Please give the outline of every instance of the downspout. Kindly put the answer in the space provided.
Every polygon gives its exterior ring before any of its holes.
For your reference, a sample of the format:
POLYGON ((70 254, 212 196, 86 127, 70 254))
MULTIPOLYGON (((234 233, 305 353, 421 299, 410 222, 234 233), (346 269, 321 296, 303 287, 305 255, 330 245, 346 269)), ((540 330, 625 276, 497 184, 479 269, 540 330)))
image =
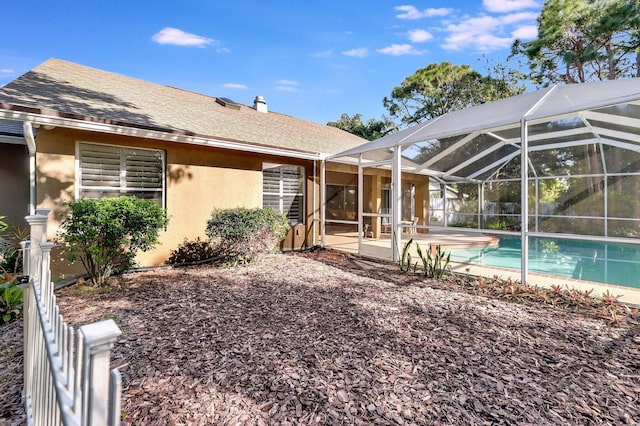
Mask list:
POLYGON ((28 121, 23 121, 23 132, 29 155, 29 172, 30 190, 28 211, 30 216, 35 214, 36 198, 36 144, 33 130, 32 123, 28 121))
POLYGON ((313 210, 312 219, 312 247, 316 245, 317 239, 316 228, 318 216, 317 205, 317 199, 316 201, 317 192, 316 188, 318 183, 317 182, 317 175, 316 171, 317 165, 317 161, 313 159, 313 175, 312 182, 313 180, 312 189, 312 212, 313 210))
POLYGON ((325 245, 325 239, 326 225, 325 227, 326 219, 326 159, 323 158, 320 164, 320 219, 321 241, 321 245, 324 249, 325 245))

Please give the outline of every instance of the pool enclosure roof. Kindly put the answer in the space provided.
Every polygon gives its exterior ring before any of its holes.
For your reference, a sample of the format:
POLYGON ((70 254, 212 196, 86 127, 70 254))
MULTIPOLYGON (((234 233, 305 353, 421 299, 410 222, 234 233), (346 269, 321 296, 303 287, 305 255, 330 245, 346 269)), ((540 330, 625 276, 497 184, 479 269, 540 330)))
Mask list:
MULTIPOLYGON (((640 77, 591 83, 555 86, 449 113, 426 122, 407 128, 374 141, 333 155, 331 159, 362 156, 363 163, 390 160, 397 146, 402 150, 402 171, 429 175, 445 180, 483 181, 491 178, 510 161, 520 162, 521 133, 526 129, 529 154, 538 151, 571 149, 588 144, 599 144, 602 155, 603 170, 607 170, 606 153, 617 149, 640 157, 640 77)), ((529 175, 546 174, 542 167, 531 166, 529 175)), ((609 172, 623 172, 624 165, 615 165, 609 172)))

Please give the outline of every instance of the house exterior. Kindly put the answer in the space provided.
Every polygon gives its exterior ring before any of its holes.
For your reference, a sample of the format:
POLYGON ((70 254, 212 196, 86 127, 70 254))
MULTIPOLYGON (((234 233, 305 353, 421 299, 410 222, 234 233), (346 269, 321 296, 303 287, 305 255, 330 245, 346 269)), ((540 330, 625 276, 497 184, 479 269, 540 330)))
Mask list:
POLYGON ((7 222, 21 226, 25 226, 24 215, 28 213, 27 208, 29 201, 29 170, 28 151, 24 140, 22 123, 18 121, 0 121, 0 216, 5 216, 7 222))
MULTIPOLYGON (((270 111, 264 99, 257 97, 253 106, 240 105, 232 101, 139 80, 57 59, 50 59, 0 89, 0 214, 18 220, 38 208, 51 208, 53 221, 48 230, 48 238, 54 238, 67 202, 81 198, 132 195, 155 200, 167 209, 170 221, 158 248, 140 255, 138 261, 141 266, 160 265, 183 240, 202 237, 213 208, 252 207, 269 206, 287 213, 292 228, 283 244, 283 249, 300 249, 318 244, 321 232, 321 173, 329 180, 355 180, 353 165, 323 162, 327 156, 363 144, 365 140, 341 130, 270 111)), ((53 276, 61 276, 78 270, 58 259, 53 276)))

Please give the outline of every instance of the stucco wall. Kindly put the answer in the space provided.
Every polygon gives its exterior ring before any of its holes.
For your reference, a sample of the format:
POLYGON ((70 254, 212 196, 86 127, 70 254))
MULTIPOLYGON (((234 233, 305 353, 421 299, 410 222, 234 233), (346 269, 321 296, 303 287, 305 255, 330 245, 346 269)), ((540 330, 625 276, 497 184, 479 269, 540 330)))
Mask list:
POLYGON ((10 144, 3 143, 0 146, 1 153, 0 158, 0 215, 6 216, 5 221, 11 225, 16 225, 22 227, 26 225, 25 216, 29 214, 28 210, 29 198, 29 159, 26 145, 10 144))
MULTIPOLYGON (((37 142, 37 189, 38 207, 47 207, 53 211, 48 233, 50 239, 56 235, 65 202, 75 200, 75 148, 78 141, 156 149, 166 151, 166 206, 169 217, 169 226, 161 234, 161 245, 152 251, 140 254, 137 260, 141 266, 161 265, 172 251, 186 238, 205 237, 206 223, 214 208, 257 207, 262 206, 262 165, 263 161, 303 165, 306 169, 308 179, 313 175, 312 162, 278 158, 192 145, 169 143, 160 141, 83 132, 64 129, 53 130, 39 132, 37 142)), ((295 249, 310 244, 312 237, 309 231, 311 220, 307 220, 308 230, 298 228, 296 238, 289 236, 288 241, 295 242, 295 249), (309 241, 305 244, 305 235, 309 241)), ((59 255, 53 276, 70 275, 82 272, 81 268, 74 268, 64 264, 59 255)), ((308 217, 312 215, 312 182, 308 180, 306 210, 308 217)))

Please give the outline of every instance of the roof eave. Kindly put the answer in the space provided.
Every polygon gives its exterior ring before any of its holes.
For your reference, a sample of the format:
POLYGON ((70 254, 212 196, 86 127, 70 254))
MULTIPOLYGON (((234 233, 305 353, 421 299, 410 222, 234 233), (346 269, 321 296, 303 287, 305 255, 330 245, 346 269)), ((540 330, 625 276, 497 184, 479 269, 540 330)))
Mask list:
POLYGON ((28 121, 35 125, 62 127, 72 129, 143 138, 205 146, 247 152, 309 160, 322 160, 330 154, 323 153, 314 153, 290 150, 235 141, 231 141, 202 135, 194 135, 172 129, 166 129, 158 127, 140 126, 98 119, 91 117, 79 117, 69 118, 52 111, 45 112, 33 108, 16 107, 5 104, 0 104, 0 119, 5 119, 19 121, 28 121))

